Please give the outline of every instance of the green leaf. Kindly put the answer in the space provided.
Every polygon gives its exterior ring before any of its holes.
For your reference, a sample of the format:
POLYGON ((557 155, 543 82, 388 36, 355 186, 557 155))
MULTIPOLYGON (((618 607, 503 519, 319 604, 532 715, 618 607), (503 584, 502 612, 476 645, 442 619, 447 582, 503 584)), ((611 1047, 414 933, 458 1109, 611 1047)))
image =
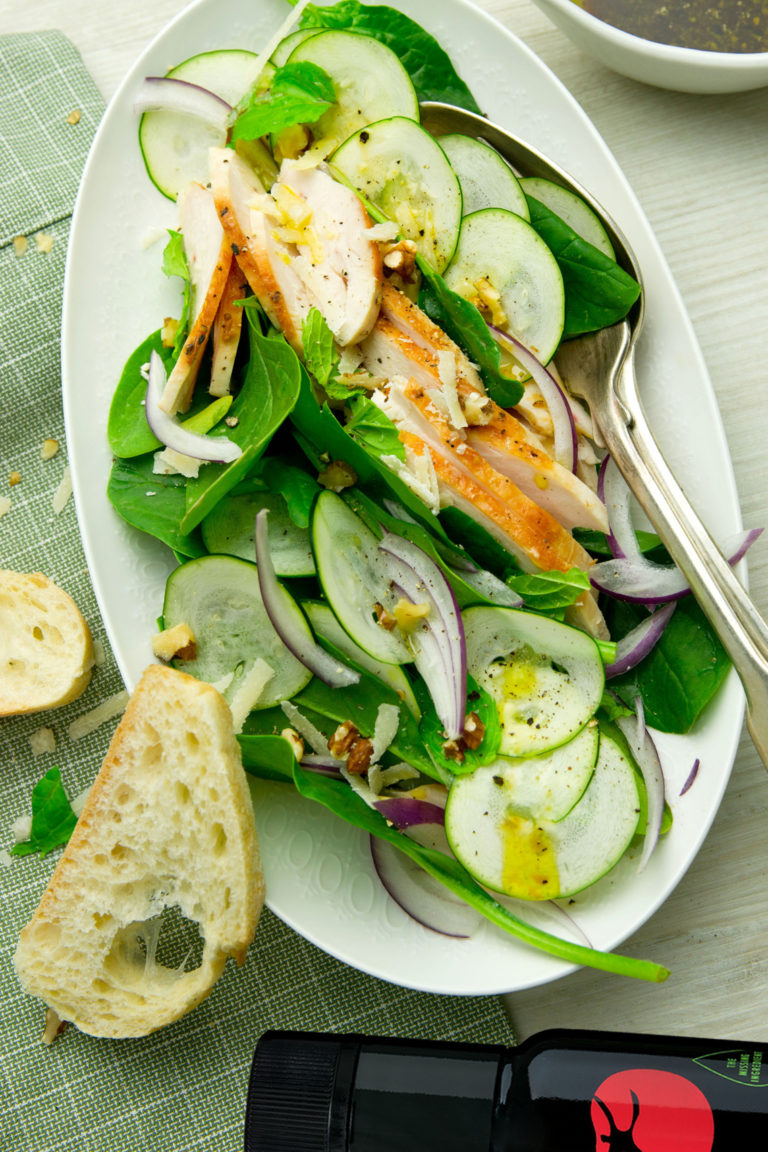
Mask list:
POLYGON ((423 681, 415 681, 414 688, 422 714, 419 726, 419 733, 431 757, 443 772, 451 776, 471 774, 479 767, 490 763, 497 758, 501 737, 501 730, 497 706, 492 696, 483 689, 472 677, 467 676, 467 715, 475 711, 485 730, 482 742, 476 750, 464 749, 462 761, 447 756, 444 751, 446 735, 423 681))
POLYGON ((323 388, 326 388, 332 374, 338 369, 338 354, 335 347, 333 334, 321 312, 313 305, 304 321, 302 328, 302 342, 305 366, 323 388))
POLYGON ((542 612, 553 612, 564 609, 575 603, 583 592, 590 589, 589 575, 577 568, 572 568, 566 572, 550 571, 535 573, 520 573, 507 577, 506 583, 523 598, 527 607, 542 612))
POLYGON ((309 526, 312 507, 321 487, 314 478, 302 469, 274 457, 269 457, 262 460, 260 473, 267 485, 269 491, 281 495, 285 500, 290 517, 297 527, 305 529, 309 526))
POLYGON ((582 238, 559 217, 534 197, 527 196, 531 224, 553 253, 562 273, 566 297, 563 339, 602 329, 624 318, 640 295, 640 286, 618 264, 582 238))
POLYGON ((168 229, 169 239, 163 252, 162 269, 167 277, 179 276, 183 282, 183 297, 182 308, 175 336, 172 358, 174 362, 178 357, 185 341, 189 326, 192 303, 191 298, 191 284, 190 273, 181 232, 174 230, 168 229))
POLYGON ((32 817, 30 838, 27 842, 18 843, 11 848, 11 854, 22 856, 37 852, 42 856, 56 848, 67 843, 77 822, 77 818, 70 804, 62 785, 59 768, 55 767, 48 771, 35 786, 32 793, 32 817))
MULTIPOLYGON (((249 772, 262 778, 292 782, 294 758, 290 744, 280 735, 243 733, 237 736, 241 751, 244 766, 249 772)), ((287 718, 283 712, 279 709, 283 728, 288 726, 287 718)))
POLYGON ((181 522, 182 532, 189 533, 195 528, 216 503, 247 474, 262 454, 276 431, 291 412, 298 398, 301 380, 301 364, 296 354, 281 335, 271 330, 266 335, 262 334, 258 313, 251 307, 246 307, 250 345, 250 356, 242 387, 231 407, 230 416, 238 421, 234 427, 225 429, 227 436, 242 448, 241 457, 229 464, 208 464, 201 468, 199 478, 187 482, 185 513, 181 522))
MULTIPOLYGON (((606 534, 597 530, 578 528, 573 529, 573 537, 592 555, 609 557, 613 556, 606 534)), ((659 563, 670 563, 671 559, 661 544, 658 536, 654 533, 641 530, 636 530, 635 534, 640 551, 659 563)))
POLYGON ((161 333, 159 329, 144 340, 129 357, 123 369, 109 409, 107 434, 110 450, 117 456, 127 458, 141 455, 162 447, 161 443, 154 435, 146 422, 145 405, 147 382, 141 371, 142 367, 149 362, 152 351, 157 352, 163 361, 166 371, 170 371, 175 353, 164 346, 161 333))
MULTIPOLYGON (((693 597, 686 597, 680 600, 662 636, 648 656, 633 670, 610 681, 611 689, 629 704, 638 693, 642 698, 648 724, 662 731, 681 734, 688 732, 721 685, 730 667, 730 662, 719 640, 693 597)), ((612 635, 619 639, 628 632, 648 614, 642 608, 624 602, 614 602, 609 623, 612 635)))
POLYGON ((369 452, 378 456, 390 455, 405 461, 405 449, 399 437, 396 426, 384 412, 366 396, 354 396, 349 403, 350 415, 345 424, 345 429, 355 440, 364 445, 369 452))
POLYGON ((286 63, 276 70, 271 80, 269 90, 265 92, 254 92, 246 106, 240 111, 232 126, 230 140, 253 140, 269 134, 276 134, 287 128, 297 124, 313 124, 329 109, 336 99, 332 80, 322 68, 311 62, 286 63))
POLYGON ((308 3, 300 22, 300 28, 309 27, 352 30, 369 35, 383 43, 399 56, 414 85, 419 101, 435 100, 457 105, 478 113, 480 109, 467 86, 457 74, 449 57, 434 38, 418 24, 402 13, 388 6, 360 4, 355 0, 344 0, 327 8, 308 3))
POLYGON ((520 571, 512 555, 479 523, 461 509, 447 506, 439 512, 440 520, 450 540, 466 549, 480 567, 488 570, 502 580, 506 580, 520 571))
POLYGON ((134 527, 160 540, 174 551, 190 559, 207 554, 198 531, 184 533, 181 527, 186 508, 186 479, 180 475, 162 475, 153 473, 154 458, 151 454, 129 460, 116 460, 112 467, 107 487, 107 495, 113 506, 123 519, 134 527))
POLYGON ((424 278, 419 297, 419 305, 435 323, 462 347, 472 361, 478 365, 489 395, 501 407, 511 407, 518 403, 524 393, 523 385, 503 374, 500 367, 500 348, 490 333, 487 324, 474 304, 468 301, 448 287, 444 280, 423 260, 418 261, 424 278))

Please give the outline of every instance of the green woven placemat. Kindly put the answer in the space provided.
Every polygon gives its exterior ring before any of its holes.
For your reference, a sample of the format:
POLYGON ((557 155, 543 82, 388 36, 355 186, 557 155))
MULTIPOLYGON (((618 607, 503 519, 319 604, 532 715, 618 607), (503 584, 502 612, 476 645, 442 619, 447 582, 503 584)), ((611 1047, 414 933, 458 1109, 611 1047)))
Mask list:
POLYGON ((59 765, 70 796, 90 783, 105 753, 114 721, 74 744, 66 736, 70 721, 123 687, 94 601, 71 500, 58 516, 52 504, 67 465, 60 394, 59 333, 63 275, 70 216, 84 160, 104 106, 73 45, 57 32, 0 37, 0 502, 10 497, 11 507, 0 519, 0 567, 45 572, 74 597, 107 653, 84 696, 68 707, 38 716, 0 719, 0 1024, 0 1148, 21 1152, 104 1152, 117 1147, 135 1152, 241 1148, 247 1074, 256 1039, 265 1028, 304 1028, 512 1043, 514 1038, 501 1003, 495 998, 454 998, 417 993, 368 977, 324 955, 266 911, 244 968, 230 964, 208 1000, 175 1025, 139 1041, 99 1041, 69 1029, 50 1047, 42 1045, 43 1011, 17 984, 11 962, 19 930, 32 914, 56 860, 8 857, 14 819, 29 811, 32 785, 53 765, 59 765), (29 736, 43 725, 53 729, 57 750, 34 757, 29 736), (62 448, 49 460, 41 458, 44 439, 57 438, 62 448))

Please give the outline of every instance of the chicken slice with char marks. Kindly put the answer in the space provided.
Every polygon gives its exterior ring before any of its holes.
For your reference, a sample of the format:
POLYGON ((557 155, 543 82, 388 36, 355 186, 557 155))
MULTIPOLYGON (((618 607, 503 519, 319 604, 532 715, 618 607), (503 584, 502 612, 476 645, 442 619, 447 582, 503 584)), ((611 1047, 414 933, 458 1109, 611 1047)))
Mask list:
POLYGON ((215 319, 213 337, 213 355, 209 388, 209 394, 219 397, 229 394, 231 390, 231 379, 240 338, 243 318, 243 308, 238 302, 244 299, 247 283, 238 263, 233 259, 217 315, 215 319))

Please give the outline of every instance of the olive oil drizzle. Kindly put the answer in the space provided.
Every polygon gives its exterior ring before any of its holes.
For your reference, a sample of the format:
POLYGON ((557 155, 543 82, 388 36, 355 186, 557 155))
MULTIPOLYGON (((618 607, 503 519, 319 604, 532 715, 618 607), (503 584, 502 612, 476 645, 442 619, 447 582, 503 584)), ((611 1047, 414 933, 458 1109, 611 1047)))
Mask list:
POLYGON ((702 50, 732 53, 768 52, 768 3, 763 0, 573 0, 586 11, 614 27, 645 39, 665 44, 702 50))

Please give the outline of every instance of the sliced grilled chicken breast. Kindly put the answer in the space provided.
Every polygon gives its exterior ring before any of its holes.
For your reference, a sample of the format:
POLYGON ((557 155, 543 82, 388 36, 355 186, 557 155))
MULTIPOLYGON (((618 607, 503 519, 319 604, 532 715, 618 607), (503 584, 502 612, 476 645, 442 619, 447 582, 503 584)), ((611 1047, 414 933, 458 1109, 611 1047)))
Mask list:
POLYGON ((238 304, 245 296, 247 284, 245 277, 237 262, 233 259, 218 311, 215 318, 213 336, 213 355, 209 388, 209 394, 218 397, 226 395, 231 391, 231 380, 242 328, 243 314, 243 307, 238 304))

